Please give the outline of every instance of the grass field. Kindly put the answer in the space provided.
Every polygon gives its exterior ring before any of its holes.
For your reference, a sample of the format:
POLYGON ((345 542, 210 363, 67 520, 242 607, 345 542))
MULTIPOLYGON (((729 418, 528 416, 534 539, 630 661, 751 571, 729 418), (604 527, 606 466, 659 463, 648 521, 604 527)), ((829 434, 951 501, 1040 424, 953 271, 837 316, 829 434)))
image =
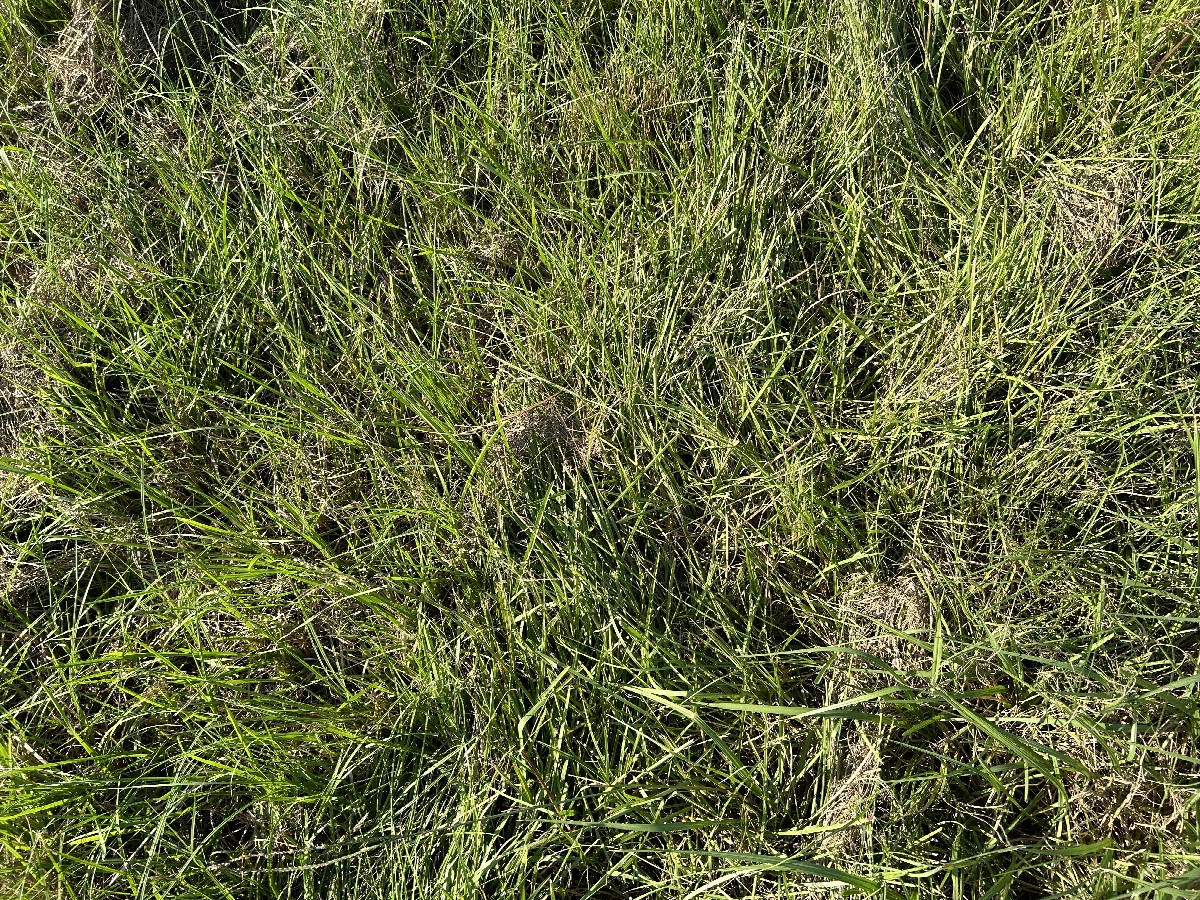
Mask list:
POLYGON ((1200 897, 1200 7, 1178 0, 260 0, 0 0, 0 898, 195 900, 882 898, 1200 897))

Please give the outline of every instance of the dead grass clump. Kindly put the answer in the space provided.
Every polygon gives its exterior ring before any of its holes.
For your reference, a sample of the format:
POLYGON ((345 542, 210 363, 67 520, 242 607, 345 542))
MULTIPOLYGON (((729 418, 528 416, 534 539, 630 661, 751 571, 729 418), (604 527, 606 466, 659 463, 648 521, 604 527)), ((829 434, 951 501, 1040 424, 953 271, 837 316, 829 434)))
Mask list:
MULTIPOLYGON (((58 260, 43 265, 35 274, 29 287, 28 298, 34 306, 56 303, 70 303, 79 298, 93 296, 100 277, 100 266, 96 254, 78 250, 58 260)), ((81 197, 95 187, 88 177, 88 173, 76 172, 72 180, 81 197)), ((69 168, 67 161, 59 160, 54 165, 69 168)))
MULTIPOLYGON (((932 614, 929 596, 916 575, 902 575, 882 580, 863 574, 851 578, 838 597, 838 614, 848 631, 843 641, 854 649, 870 655, 900 673, 928 668, 930 663, 928 651, 906 636, 921 639, 929 632, 932 614)), ((843 740, 839 753, 833 754, 826 798, 815 818, 826 831, 821 838, 822 849, 844 859, 860 856, 868 843, 872 823, 894 796, 884 781, 879 751, 880 739, 879 726, 863 723, 843 740)), ((895 682, 895 677, 864 658, 848 657, 827 686, 831 700, 844 700, 853 695, 874 690, 895 682)))
POLYGON ((50 51, 47 61, 55 95, 62 101, 92 105, 103 102, 111 95, 114 85, 112 70, 115 49, 104 27, 106 20, 111 19, 112 9, 110 0, 75 0, 71 17, 60 34, 56 46, 50 51))
POLYGON ((123 65, 150 65, 161 62, 167 46, 168 23, 165 11, 155 4, 145 2, 115 3, 111 0, 74 0, 70 18, 44 59, 54 94, 59 102, 82 114, 91 114, 119 94, 118 73, 123 65))
POLYGON ((509 418, 506 423, 507 441, 514 457, 519 460, 523 468, 532 468, 548 456, 561 465, 574 455, 573 443, 565 416, 557 403, 551 402, 525 410, 509 418))
POLYGON ((927 662, 928 652, 912 641, 905 639, 905 635, 921 638, 929 631, 931 611, 928 595, 917 578, 911 575, 899 576, 881 581, 865 575, 852 578, 840 595, 840 610, 849 629, 848 640, 852 647, 877 657, 890 666, 901 671, 922 668, 927 662))
POLYGON ((875 819, 879 805, 887 803, 891 796, 890 788, 883 782, 878 747, 878 729, 874 726, 865 726, 845 739, 842 751, 833 757, 834 770, 830 778, 826 797, 815 818, 823 831, 820 841, 822 851, 841 858, 854 858, 861 855, 869 839, 868 829, 875 819))
MULTIPOLYGON (((0 604, 15 604, 23 597, 28 597, 46 582, 44 569, 36 564, 22 563, 16 551, 9 547, 0 545, 0 604)), ((0 506, 12 502, 11 486, 18 480, 14 477, 0 474, 0 506)), ((18 492, 22 489, 18 484, 18 492)), ((25 490, 30 490, 26 485, 25 490)))
POLYGON ((1143 229, 1140 219, 1139 205, 1143 191, 1139 178, 1129 167, 1113 163, 1082 166, 1051 176, 1050 187, 1053 205, 1053 221, 1056 234, 1070 253, 1084 256, 1092 264, 1105 260, 1127 256, 1142 240, 1143 229))
POLYGON ((1057 747, 1083 763, 1090 771, 1068 771, 1064 778, 1068 794, 1064 807, 1064 826, 1071 838, 1087 844, 1109 839, 1126 848, 1141 847, 1148 851, 1183 855, 1186 849, 1189 829, 1194 818, 1196 766, 1189 761, 1191 739, 1178 729, 1145 727, 1134 731, 1133 753, 1122 746, 1123 758, 1116 759, 1095 732, 1072 727, 1058 733, 1057 747))
POLYGON ((507 417, 502 423, 505 452, 501 467, 503 476, 526 482, 531 479, 538 481, 552 480, 562 475, 574 464, 581 460, 583 453, 575 438, 577 429, 573 428, 565 409, 554 397, 529 407, 507 417))
POLYGON ((0 337, 0 455, 13 455, 29 433, 36 432, 50 423, 51 416, 38 399, 39 392, 44 385, 44 375, 29 362, 27 350, 14 340, 0 337))
POLYGON ((576 422, 555 396, 502 418, 493 432, 488 426, 472 428, 468 431, 484 442, 482 469, 487 475, 474 481, 470 493, 471 501, 463 510, 466 533, 465 550, 472 555, 498 551, 509 539, 508 527, 537 514, 536 506, 544 497, 547 487, 562 479, 573 469, 588 462, 588 444, 576 422))
POLYGON ((15 522, 28 519, 46 507, 49 498, 47 489, 42 483, 26 475, 10 472, 0 472, 0 530, 8 528, 15 522))

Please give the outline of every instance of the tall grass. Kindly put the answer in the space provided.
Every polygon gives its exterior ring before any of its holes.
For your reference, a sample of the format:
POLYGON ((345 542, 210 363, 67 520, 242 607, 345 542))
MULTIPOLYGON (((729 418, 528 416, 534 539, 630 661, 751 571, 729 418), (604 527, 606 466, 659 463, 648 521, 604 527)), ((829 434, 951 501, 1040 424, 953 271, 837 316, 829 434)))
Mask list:
POLYGON ((27 898, 792 898, 857 893, 890 898, 1198 897, 1200 588, 1200 18, 1187 0, 736 0, 212 0, 0 0, 0 896, 27 898))

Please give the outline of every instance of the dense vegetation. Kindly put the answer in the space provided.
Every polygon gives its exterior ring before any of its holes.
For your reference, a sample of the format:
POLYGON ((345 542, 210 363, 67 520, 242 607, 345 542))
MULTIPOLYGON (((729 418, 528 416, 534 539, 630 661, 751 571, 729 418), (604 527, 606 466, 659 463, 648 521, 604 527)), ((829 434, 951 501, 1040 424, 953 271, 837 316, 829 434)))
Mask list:
POLYGON ((794 898, 856 893, 895 898, 1199 897, 1200 653, 1200 13, 1186 0, 247 0, 0 0, 0 898, 794 898))

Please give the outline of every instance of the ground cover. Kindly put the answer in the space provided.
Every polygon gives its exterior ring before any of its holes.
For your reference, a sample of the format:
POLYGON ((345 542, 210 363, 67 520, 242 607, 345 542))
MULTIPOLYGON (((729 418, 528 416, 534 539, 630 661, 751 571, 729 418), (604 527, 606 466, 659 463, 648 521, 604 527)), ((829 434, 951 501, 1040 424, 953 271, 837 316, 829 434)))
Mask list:
POLYGON ((0 0, 0 898, 782 898, 857 894, 905 898, 1185 897, 1198 895, 1200 528, 1200 16, 1191 2, 1100 0, 625 0, 0 0))

